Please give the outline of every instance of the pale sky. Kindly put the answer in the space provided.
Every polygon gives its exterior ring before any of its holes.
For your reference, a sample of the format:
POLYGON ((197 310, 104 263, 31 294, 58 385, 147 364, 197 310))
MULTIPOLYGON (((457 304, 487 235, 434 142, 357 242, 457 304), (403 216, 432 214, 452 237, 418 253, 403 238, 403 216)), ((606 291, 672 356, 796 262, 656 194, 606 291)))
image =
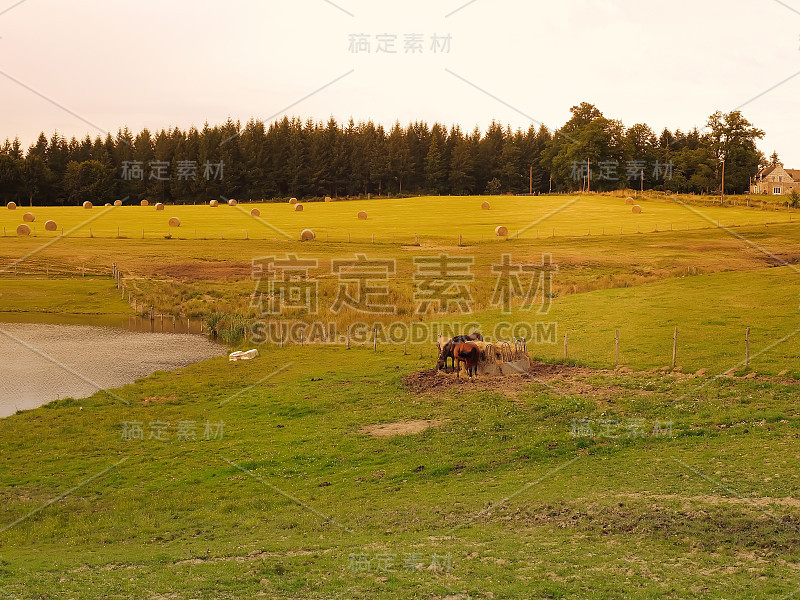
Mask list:
POLYGON ((277 114, 324 120, 372 120, 387 125, 422 120, 485 130, 493 118, 515 128, 541 122, 554 129, 568 120, 570 107, 583 101, 593 102, 605 115, 630 125, 644 121, 655 129, 703 127, 711 112, 737 109, 768 134, 759 147, 768 155, 776 149, 788 167, 800 168, 800 0, 561 0, 557 2, 510 0, 408 0, 401 2, 354 0, 197 0, 141 1, 105 0, 0 0, 0 139, 18 136, 27 148, 43 129, 49 137, 55 129, 67 137, 112 132, 125 125, 134 130, 222 123, 229 117, 244 123, 252 117, 267 120, 277 114), (396 54, 378 53, 378 35, 396 36, 396 54), (370 52, 351 53, 350 38, 357 33, 368 37, 370 52), (405 53, 405 37, 422 33, 422 53, 405 53), (432 52, 432 36, 450 37, 450 51, 432 52))

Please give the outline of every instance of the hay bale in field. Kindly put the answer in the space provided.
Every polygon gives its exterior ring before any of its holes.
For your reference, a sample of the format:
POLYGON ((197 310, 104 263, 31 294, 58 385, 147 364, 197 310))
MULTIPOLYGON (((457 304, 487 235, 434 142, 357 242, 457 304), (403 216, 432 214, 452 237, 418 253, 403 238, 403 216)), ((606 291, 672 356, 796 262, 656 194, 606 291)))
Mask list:
POLYGON ((123 205, 122 200, 117 200, 114 202, 114 206, 118 207, 123 205))
POLYGON ((212 207, 218 207, 219 203, 217 200, 212 200, 209 202, 209 206, 212 207))
POLYGON ((27 222, 31 222, 35 221, 35 216, 32 212, 28 212, 23 215, 23 221, 27 222))
POLYGON ((292 205, 296 205, 298 202, 297 198, 291 198, 289 202, 291 206, 292 205))
POLYGON ((255 209, 255 208, 250 211, 251 216, 256 217, 260 217, 261 214, 259 209, 255 209))
POLYGON ((158 211, 163 211, 165 208, 164 204, 159 202, 155 204, 155 210, 158 211))
POLYGON ((142 207, 146 207, 150 205, 149 204, 148 200, 142 200, 140 203, 140 204, 142 207))
POLYGON ((296 204, 294 207, 294 211, 298 212, 302 212, 304 209, 302 204, 296 204))
POLYGON ((110 207, 113 205, 110 203, 105 203, 104 206, 106 207, 110 207))
POLYGON ((180 227, 181 223, 180 219, 176 217, 171 217, 173 218, 170 218, 168 223, 170 227, 180 227))
POLYGON ((14 210, 18 207, 17 206, 15 202, 8 202, 7 204, 7 208, 10 210, 14 210))
POLYGON ((308 229, 306 229, 301 232, 300 239, 302 241, 311 241, 315 240, 315 234, 312 230, 308 229))
POLYGON ((58 227, 56 222, 52 220, 48 220, 47 222, 46 220, 45 227, 44 225, 46 231, 57 231, 58 227))
POLYGON ((499 237, 507 237, 508 235, 508 229, 504 226, 497 226, 495 230, 495 234, 499 237))
POLYGON ((632 212, 635 214, 641 214, 642 212, 642 207, 638 205, 634 205, 632 209, 632 212))
POLYGON ((228 205, 231 206, 236 206, 238 205, 238 201, 234 199, 229 199, 228 201, 228 205))
POLYGON ((91 209, 93 208, 93 204, 89 201, 85 201, 83 204, 83 208, 87 209, 91 209))
POLYGON ((333 199, 330 197, 325 197, 325 202, 333 202, 333 199))
POLYGON ((31 230, 29 226, 25 224, 20 224, 17 228, 17 235, 20 236, 29 236, 31 232, 31 230))
POLYGON ((368 215, 366 211, 360 211, 357 216, 359 220, 366 220, 368 219, 368 215))
POLYGON ((484 201, 481 206, 481 209, 484 210, 490 210, 491 207, 489 202, 488 201, 484 201))
POLYGON ((635 203, 634 199, 632 197, 628 197, 627 199, 626 197, 626 205, 634 205, 635 203))

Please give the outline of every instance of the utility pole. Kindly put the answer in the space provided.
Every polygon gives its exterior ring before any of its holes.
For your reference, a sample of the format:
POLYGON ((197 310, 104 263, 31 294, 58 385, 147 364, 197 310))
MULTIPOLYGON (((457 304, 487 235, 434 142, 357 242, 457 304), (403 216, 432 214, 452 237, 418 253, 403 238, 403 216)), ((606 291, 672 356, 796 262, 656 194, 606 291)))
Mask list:
POLYGON ((723 156, 722 165, 722 176, 721 199, 721 204, 724 205, 725 195, 725 159, 723 156))
POLYGON ((591 174, 590 165, 590 159, 587 158, 587 176, 586 181, 587 179, 586 192, 589 193, 590 191, 590 178, 591 174))
POLYGON ((641 184, 641 192, 643 195, 644 179, 644 171, 642 168, 641 173, 641 178, 640 176, 641 184))
POLYGON ((533 191, 532 192, 533 182, 533 165, 530 166, 529 186, 529 194, 532 195, 533 191))

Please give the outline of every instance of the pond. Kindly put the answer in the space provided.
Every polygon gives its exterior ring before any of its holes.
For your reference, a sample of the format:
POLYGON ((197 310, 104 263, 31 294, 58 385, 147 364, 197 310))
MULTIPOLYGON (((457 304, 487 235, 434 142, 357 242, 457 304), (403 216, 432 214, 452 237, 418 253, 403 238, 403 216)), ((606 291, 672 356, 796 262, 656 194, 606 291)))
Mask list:
MULTIPOLYGON (((11 316, 7 313, 0 316, 0 411, 0 417, 7 417, 19 410, 28 410, 65 397, 85 398, 100 390, 122 386, 160 370, 167 371, 226 354, 227 348, 201 335, 186 333, 171 333, 172 319, 163 328, 164 333, 159 332, 159 323, 141 319, 132 321, 127 317, 92 318, 93 325, 85 325, 86 317, 69 318, 62 315, 37 315, 34 323, 12 322, 22 319, 23 315, 11 316)), ((183 322, 181 330, 175 322, 176 331, 187 331, 187 324, 183 322)))

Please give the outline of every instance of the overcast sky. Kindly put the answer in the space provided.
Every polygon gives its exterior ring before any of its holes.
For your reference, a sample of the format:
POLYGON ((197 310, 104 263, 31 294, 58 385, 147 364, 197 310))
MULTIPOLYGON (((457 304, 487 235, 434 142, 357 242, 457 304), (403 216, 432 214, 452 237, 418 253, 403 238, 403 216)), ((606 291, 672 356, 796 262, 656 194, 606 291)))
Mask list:
POLYGON ((56 129, 67 137, 95 135, 127 125, 133 130, 221 123, 226 120, 271 119, 284 114, 324 120, 370 119, 388 125, 422 119, 485 129, 493 118, 515 128, 541 122, 554 129, 568 120, 570 107, 583 101, 594 102, 605 115, 630 125, 645 121, 655 129, 703 127, 710 113, 741 108, 747 118, 767 133, 760 147, 768 155, 776 149, 788 167, 800 168, 800 0, 561 0, 548 2, 528 0, 413 0, 394 2, 378 0, 171 0, 167 2, 110 0, 0 0, 0 138, 18 136, 27 147, 43 129, 49 135, 56 129), (421 52, 406 52, 407 36, 421 35, 421 52), (395 54, 378 51, 382 40, 394 40, 395 54))

